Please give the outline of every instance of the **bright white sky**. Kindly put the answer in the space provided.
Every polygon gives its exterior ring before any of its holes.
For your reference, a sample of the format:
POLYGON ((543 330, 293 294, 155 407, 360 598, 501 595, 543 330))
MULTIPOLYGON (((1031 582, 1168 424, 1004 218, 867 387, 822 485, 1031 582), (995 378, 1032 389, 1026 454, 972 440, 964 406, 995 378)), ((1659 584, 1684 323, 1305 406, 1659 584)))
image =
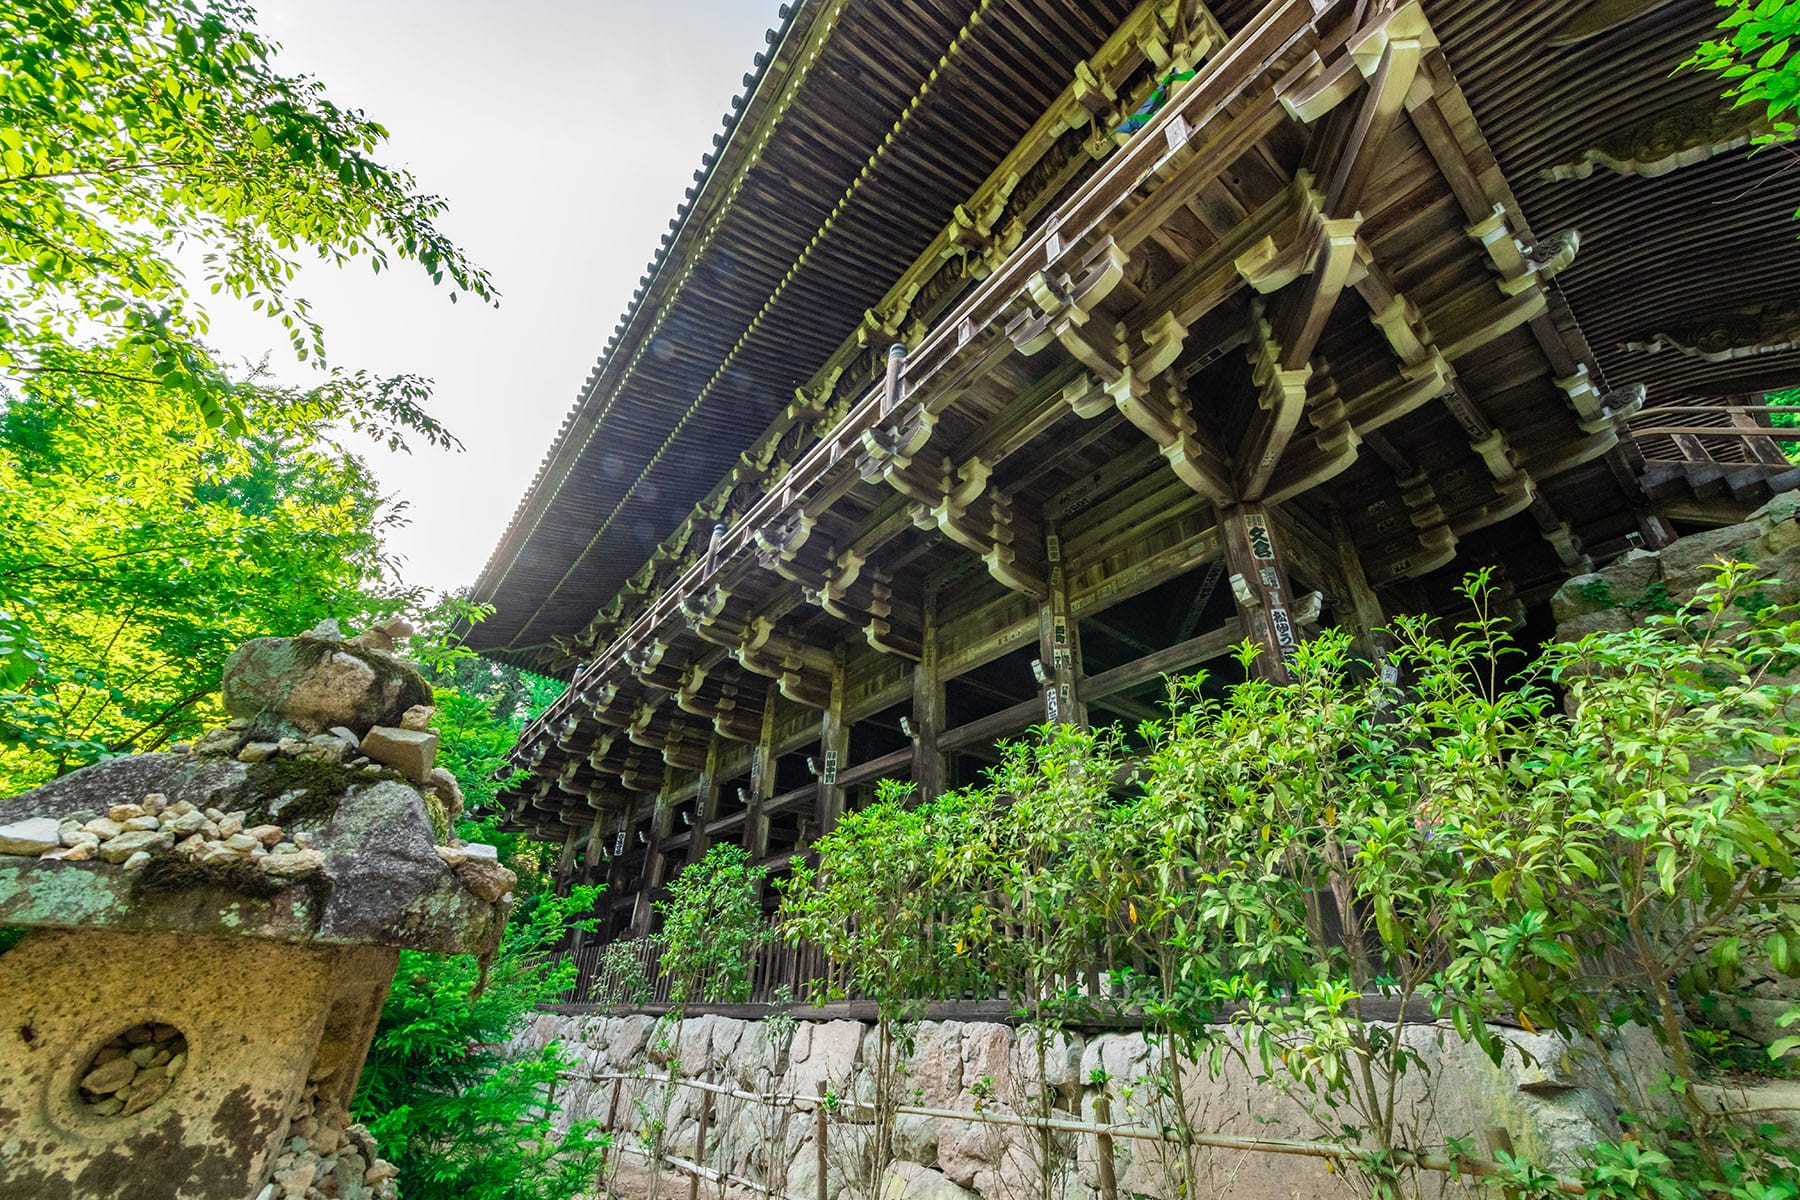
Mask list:
MULTIPOLYGON (((408 504, 412 524, 392 538, 409 582, 448 590, 473 583, 629 298, 778 12, 775 0, 261 0, 258 25, 283 46, 282 69, 317 76, 339 103, 362 108, 391 131, 385 161, 411 168, 423 190, 449 198, 443 229, 493 275, 502 296, 498 309, 449 300, 412 263, 378 277, 365 269, 310 269, 297 290, 313 302, 335 364, 387 374, 416 373, 436 380, 433 410, 468 447, 463 454, 416 449, 412 456, 368 455, 386 489, 408 504)), ((294 363, 278 325, 212 299, 212 344, 230 359, 269 357, 278 375, 304 383, 308 369, 294 363)))

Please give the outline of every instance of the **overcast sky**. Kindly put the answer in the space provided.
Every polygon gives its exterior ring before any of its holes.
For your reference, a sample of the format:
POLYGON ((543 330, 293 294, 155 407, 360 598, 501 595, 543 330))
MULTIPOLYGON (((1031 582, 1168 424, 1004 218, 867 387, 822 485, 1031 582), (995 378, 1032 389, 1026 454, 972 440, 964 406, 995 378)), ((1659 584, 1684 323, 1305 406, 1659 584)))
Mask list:
MULTIPOLYGON (((451 201, 444 229, 494 276, 502 297, 498 309, 449 300, 412 265, 376 276, 362 268, 309 270, 298 290, 314 302, 334 364, 392 374, 410 371, 436 380, 433 410, 468 447, 463 454, 418 450, 411 456, 369 455, 385 487, 410 504, 411 526, 394 537, 409 581, 447 590, 473 583, 627 302, 778 11, 773 0, 260 0, 259 25, 283 46, 282 69, 321 78, 336 101, 363 109, 391 131, 386 161, 411 168, 422 187, 451 201)), ((231 358, 269 358, 282 376, 303 382, 278 326, 213 301, 212 343, 231 358)))

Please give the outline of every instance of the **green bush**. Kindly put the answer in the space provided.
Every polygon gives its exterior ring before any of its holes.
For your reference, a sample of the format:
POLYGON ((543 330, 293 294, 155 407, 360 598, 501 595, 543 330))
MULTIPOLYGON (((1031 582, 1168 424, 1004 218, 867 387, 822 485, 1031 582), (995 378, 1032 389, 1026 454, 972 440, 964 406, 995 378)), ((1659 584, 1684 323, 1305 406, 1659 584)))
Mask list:
MULTIPOLYGON (((1404 618, 1390 631, 1399 686, 1353 656, 1349 635, 1331 630, 1298 648, 1286 687, 1254 679, 1219 691, 1199 676, 1170 682, 1168 714, 1137 729, 1146 750, 1126 777, 1117 735, 1050 727, 1007 753, 988 784, 911 809, 895 794, 819 839, 817 868, 798 867, 784 897, 788 931, 814 940, 886 1014, 979 977, 1000 981, 1036 1022, 1053 1021, 1082 959, 1117 962, 1128 996, 1169 1049, 1218 1071, 1233 1060, 1301 1103, 1326 1138, 1359 1148, 1348 1181, 1377 1197, 1413 1190, 1418 1151, 1468 1154, 1466 1145, 1429 1146, 1400 1080, 1429 1066, 1403 1024, 1445 1018, 1498 1061, 1507 1050, 1498 1024, 1559 1031, 1610 1083, 1630 1128, 1625 1141, 1596 1148, 1583 1178, 1599 1193, 1680 1198, 1709 1192, 1759 1200, 1791 1196, 1799 1158, 1768 1131, 1748 1128, 1699 1099, 1719 1044, 1698 1033, 1704 997, 1736 988, 1752 957, 1774 974, 1800 976, 1800 619, 1768 602, 1749 568, 1728 567, 1689 605, 1646 610, 1641 627, 1526 654, 1490 609, 1484 580, 1468 583, 1469 617, 1454 626, 1404 618), (1631 1027, 1655 1033, 1669 1067, 1654 1081, 1629 1078, 1607 1053, 1631 1027)), ((1184 1147, 1171 1184, 1189 1195, 1200 1187, 1181 1072, 1165 1071, 1160 1118, 1184 1147)), ((1551 1186, 1540 1167, 1504 1158, 1494 1165, 1520 1193, 1551 1186)))
POLYGON ((598 889, 578 887, 566 898, 541 892, 528 917, 511 925, 490 964, 404 951, 360 1084, 353 1110, 377 1138, 384 1156, 399 1166, 402 1191, 407 1200, 570 1200, 593 1187, 609 1137, 589 1122, 576 1122, 559 1132, 552 1095, 560 1073, 575 1064, 556 1043, 530 1054, 515 1053, 508 1045, 540 1004, 557 998, 573 984, 574 964, 549 956, 578 914, 590 908, 598 889))
POLYGON ((660 972, 671 980, 670 999, 678 1008, 691 1001, 740 1002, 749 999, 754 952, 767 940, 768 930, 760 899, 766 868, 751 865, 747 850, 729 843, 711 846, 703 859, 681 871, 668 885, 668 897, 656 906, 664 918, 660 972))

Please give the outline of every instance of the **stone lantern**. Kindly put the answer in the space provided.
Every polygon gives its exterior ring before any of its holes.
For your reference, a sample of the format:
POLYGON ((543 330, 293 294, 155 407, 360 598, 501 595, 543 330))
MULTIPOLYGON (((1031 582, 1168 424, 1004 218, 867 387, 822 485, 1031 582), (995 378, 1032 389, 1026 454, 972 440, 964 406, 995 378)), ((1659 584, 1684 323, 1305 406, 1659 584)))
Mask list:
POLYGON ((450 834, 462 801, 454 780, 431 762, 436 746, 425 680, 390 651, 389 630, 345 642, 327 627, 296 639, 259 639, 232 656, 223 690, 234 721, 183 750, 103 761, 0 804, 0 925, 26 928, 0 965, 0 1200, 263 1200, 392 1196, 394 1170, 346 1114, 401 949, 486 955, 495 949, 511 903, 512 874, 495 861, 493 848, 455 843, 450 834))

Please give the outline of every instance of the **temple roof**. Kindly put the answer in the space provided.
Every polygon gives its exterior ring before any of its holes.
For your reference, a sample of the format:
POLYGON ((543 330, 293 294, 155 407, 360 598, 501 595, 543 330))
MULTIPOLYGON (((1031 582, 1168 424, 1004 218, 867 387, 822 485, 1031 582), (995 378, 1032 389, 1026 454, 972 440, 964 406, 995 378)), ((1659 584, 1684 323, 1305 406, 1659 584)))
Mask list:
MULTIPOLYGON (((578 629, 681 521, 859 325, 1064 87, 1071 72, 1112 34, 1133 7, 1127 0, 1030 0, 1017 4, 805 0, 787 7, 747 83, 623 316, 473 591, 498 611, 472 634, 476 647, 505 651, 532 647, 578 629)), ((882 349, 893 334, 873 330, 882 349)))
MULTIPOLYGON (((817 393, 861 387, 887 341, 921 333, 911 305, 932 254, 991 249, 999 236, 966 203, 993 190, 994 175, 1134 9, 1123 1, 1033 0, 1003 7, 806 1, 786 11, 664 243, 474 591, 498 611, 473 634, 474 645, 526 665, 563 672, 593 650, 581 631, 673 534, 693 544, 738 478, 755 483, 755 447, 788 462, 805 446, 782 441, 789 424, 844 397, 817 393), (974 227, 973 245, 953 245, 958 230, 974 227)), ((1774 156, 1746 155, 1753 114, 1719 102, 1717 78, 1676 69, 1713 27, 1712 5, 1651 0, 1423 0, 1461 99, 1446 115, 1445 137, 1480 130, 1465 193, 1511 189, 1524 245, 1580 247, 1577 263, 1550 284, 1547 337, 1571 349, 1593 392, 1623 402, 1641 383, 1653 406, 1717 406, 1800 378, 1800 298, 1790 299, 1800 253, 1791 223, 1800 184, 1774 156)), ((1630 545, 1647 465, 1687 453, 1666 435, 1626 436, 1618 451, 1546 474, 1539 499, 1599 558, 1630 545)), ((1457 236, 1469 218, 1469 197, 1422 192, 1418 211, 1392 204, 1367 232, 1403 261, 1408 237, 1418 237, 1419 266, 1401 273, 1409 295, 1431 294, 1427 230, 1457 236)), ((1508 417, 1508 379, 1525 352, 1515 338, 1458 367, 1492 385, 1496 415, 1508 417)), ((1463 554, 1502 556, 1540 535, 1524 518, 1464 542, 1463 554)), ((1458 434, 1447 412, 1395 425, 1393 437, 1423 449, 1458 434)), ((1221 0, 1210 9, 1227 34, 1243 29, 1263 7, 1254 0, 1221 0)), ((1742 439, 1700 440, 1729 461, 1742 439)), ((1321 25, 1351 5, 1315 3, 1321 25)))

